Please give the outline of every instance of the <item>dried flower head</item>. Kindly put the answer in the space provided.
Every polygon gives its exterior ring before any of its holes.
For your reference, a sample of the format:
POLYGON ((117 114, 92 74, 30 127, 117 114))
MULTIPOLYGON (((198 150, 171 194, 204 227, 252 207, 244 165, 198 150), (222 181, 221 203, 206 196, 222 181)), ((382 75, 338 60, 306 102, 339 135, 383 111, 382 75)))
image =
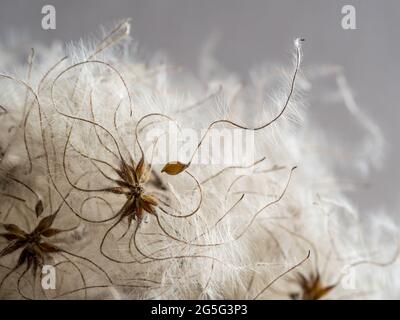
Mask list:
MULTIPOLYGON (((53 295, 42 294, 46 298, 161 298, 184 299, 293 298, 303 299, 339 298, 345 293, 339 271, 346 267, 354 268, 358 278, 353 297, 364 292, 378 292, 368 297, 399 296, 399 286, 391 283, 391 291, 373 267, 377 266, 382 277, 398 276, 397 253, 389 264, 376 263, 374 252, 389 256, 393 244, 398 245, 398 228, 392 221, 373 223, 370 232, 364 233, 356 210, 344 194, 343 186, 332 168, 339 163, 333 144, 312 121, 302 122, 302 91, 310 85, 300 73, 302 38, 295 40, 293 69, 289 72, 258 68, 247 81, 221 71, 212 58, 204 57, 200 80, 174 66, 143 61, 127 53, 130 22, 124 20, 94 45, 71 45, 67 54, 60 48, 37 47, 29 53, 25 65, 16 60, 18 74, 27 74, 24 79, 7 74, 0 74, 0 79, 7 87, 0 96, 0 126, 3 134, 0 138, 0 218, 4 231, 1 235, 0 297, 39 298, 38 289, 27 295, 31 270, 36 276, 45 262, 57 268, 57 292, 53 295), (236 144, 223 143, 213 149, 221 154, 221 162, 214 165, 206 147, 212 132, 220 128, 252 133, 255 148, 250 150, 236 144), (165 127, 166 122, 180 128, 189 127, 197 138, 189 149, 179 143, 175 154, 163 148, 160 139, 175 139, 165 127), (316 271, 320 265, 319 260, 329 261, 321 273, 302 270, 306 261, 312 262, 316 271), (226 161, 225 145, 241 159, 239 164, 226 161), (284 84, 279 91, 271 85, 282 79, 284 84), (204 163, 195 161, 199 151, 204 152, 204 163), (17 291, 11 277, 17 275, 17 291), (340 280, 332 283, 326 274, 340 280), (250 152, 252 160, 244 160, 250 152), (294 279, 296 290, 289 283, 294 279), (53 203, 60 203, 56 210, 53 203)), ((364 158, 382 139, 376 127, 357 107, 340 72, 336 70, 328 75, 337 78, 338 88, 329 87, 329 92, 344 98, 344 102, 374 142, 366 141, 356 163, 364 163, 364 158)), ((351 155, 345 165, 355 168, 351 155)), ((0 68, 7 69, 1 58, 0 68)))

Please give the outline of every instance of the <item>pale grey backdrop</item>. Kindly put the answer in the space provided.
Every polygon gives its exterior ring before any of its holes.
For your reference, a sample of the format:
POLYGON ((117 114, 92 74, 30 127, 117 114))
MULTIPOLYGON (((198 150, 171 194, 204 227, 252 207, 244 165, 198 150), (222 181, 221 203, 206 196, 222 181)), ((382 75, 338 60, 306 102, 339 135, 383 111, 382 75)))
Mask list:
MULTIPOLYGON (((384 208, 397 216, 400 174, 397 165, 400 159, 398 147, 400 111, 398 106, 400 91, 398 78, 400 53, 399 35, 400 29, 400 1, 396 0, 204 0, 43 0, 0 0, 0 35, 12 28, 28 34, 33 38, 49 43, 56 38, 64 41, 78 40, 80 36, 97 32, 100 24, 107 24, 132 16, 134 24, 134 37, 141 42, 144 52, 163 50, 177 62, 188 67, 196 65, 201 47, 214 31, 222 35, 216 54, 226 67, 244 74, 248 69, 265 60, 283 63, 287 62, 290 41, 298 35, 308 38, 305 64, 332 63, 344 66, 347 77, 355 93, 357 101, 376 121, 383 129, 389 148, 383 170, 374 171, 367 187, 351 194, 360 208, 384 208), (41 30, 41 7, 46 4, 55 5, 57 12, 57 29, 53 31, 41 30), (357 30, 346 31, 341 28, 341 9, 344 4, 353 4, 357 11, 357 30)), ((331 119, 339 131, 352 132, 347 128, 336 119, 331 119)))

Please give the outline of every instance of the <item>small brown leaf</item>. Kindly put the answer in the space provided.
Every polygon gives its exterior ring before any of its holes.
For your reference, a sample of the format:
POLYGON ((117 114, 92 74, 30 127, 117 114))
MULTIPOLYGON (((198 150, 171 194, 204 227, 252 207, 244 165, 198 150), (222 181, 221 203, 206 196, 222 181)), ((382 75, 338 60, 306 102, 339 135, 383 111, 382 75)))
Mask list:
POLYGON ((120 186, 123 187, 128 188, 130 187, 129 183, 126 182, 122 180, 118 180, 114 181, 120 186))
POLYGON ((165 172, 170 175, 176 175, 182 172, 189 167, 187 166, 189 165, 179 162, 179 161, 177 162, 169 162, 165 165, 161 171, 161 172, 165 172))
POLYGON ((144 156, 142 156, 137 166, 135 171, 136 177, 137 182, 139 182, 142 176, 145 171, 145 167, 144 156))
POLYGON ((43 241, 40 245, 41 248, 44 252, 48 253, 52 253, 61 252, 62 250, 58 247, 54 245, 44 242, 43 241))
POLYGON ((1 233, 0 236, 1 237, 9 241, 18 240, 16 239, 21 239, 18 235, 10 233, 1 233))
POLYGON ((47 229, 42 232, 41 235, 45 237, 51 237, 56 235, 62 232, 63 232, 63 230, 52 228, 48 229, 47 229))
POLYGON ((134 219, 138 221, 141 221, 143 217, 143 214, 144 210, 143 206, 140 205, 140 201, 139 200, 134 202, 137 202, 134 212, 134 219))
POLYGON ((126 194, 128 190, 126 189, 128 188, 122 187, 113 187, 108 189, 107 190, 107 191, 117 194, 126 194))
POLYGON ((317 290, 314 294, 314 300, 318 300, 323 297, 327 295, 330 291, 336 287, 336 285, 332 285, 330 286, 322 287, 317 290))
POLYGON ((158 205, 158 201, 157 200, 154 196, 147 194, 142 194, 141 198, 145 201, 149 203, 154 206, 157 206, 158 205))
POLYGON ((35 208, 35 212, 37 217, 40 217, 44 210, 44 208, 42 200, 39 200, 36 205, 35 208))
POLYGON ((151 176, 152 171, 150 166, 146 165, 145 166, 144 170, 140 178, 139 183, 146 183, 149 179, 151 176))
POLYGON ((40 244, 34 243, 33 243, 29 249, 32 252, 32 256, 41 257, 43 256, 43 250, 40 246, 40 244))
POLYGON ((6 230, 11 233, 18 236, 23 237, 27 234, 15 224, 4 224, 3 226, 5 229, 6 230))
POLYGON ((17 265, 18 266, 20 266, 27 261, 30 255, 30 254, 29 250, 25 248, 21 253, 18 260, 17 265))
POLYGON ((26 244, 26 242, 21 240, 11 243, 6 247, 2 250, 0 252, 0 257, 3 257, 17 250, 26 244))
POLYGON ((318 300, 322 298, 327 295, 330 291, 336 287, 336 285, 332 285, 326 286, 322 283, 320 278, 320 274, 318 273, 312 273, 307 276, 300 273, 297 274, 297 282, 301 288, 302 292, 298 295, 303 300, 318 300))
POLYGON ((140 198, 139 203, 140 208, 141 208, 147 212, 153 214, 155 214, 155 210, 153 206, 150 202, 148 202, 142 198, 140 198))
POLYGON ((125 217, 131 215, 135 210, 136 205, 136 201, 135 198, 129 198, 124 204, 120 210, 119 213, 122 217, 125 217))
POLYGON ((55 218, 55 214, 48 216, 42 219, 39 223, 37 227, 35 228, 34 233, 40 234, 44 231, 50 228, 53 223, 55 218))
POLYGON ((127 178, 124 172, 121 170, 116 169, 116 173, 118 174, 121 179, 126 180, 127 180, 127 178))
POLYGON ((118 175, 125 181, 131 184, 132 184, 137 181, 134 179, 136 179, 133 167, 130 166, 124 161, 121 163, 120 170, 117 170, 118 175))

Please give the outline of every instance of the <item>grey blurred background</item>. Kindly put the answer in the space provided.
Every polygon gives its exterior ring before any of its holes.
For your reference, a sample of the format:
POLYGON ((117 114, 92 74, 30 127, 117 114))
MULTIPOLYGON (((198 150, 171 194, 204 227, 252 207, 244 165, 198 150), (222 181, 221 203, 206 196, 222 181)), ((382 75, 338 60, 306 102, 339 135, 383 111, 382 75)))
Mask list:
MULTIPOLYGON (((361 211, 384 209, 396 217, 399 205, 400 173, 397 167, 400 157, 398 146, 400 110, 398 106, 400 95, 398 75, 400 71, 400 46, 399 42, 400 20, 400 1, 396 0, 204 0, 70 0, 0 0, 0 36, 12 29, 28 35, 34 40, 50 43, 54 40, 69 41, 98 32, 100 25, 108 25, 123 18, 133 17, 133 37, 140 42, 141 51, 151 53, 162 50, 177 63, 191 69, 198 65, 199 54, 206 41, 215 33, 221 36, 215 55, 225 67, 245 76, 250 68, 264 61, 288 63, 292 40, 299 35, 307 38, 303 68, 313 65, 330 63, 343 66, 349 83, 354 91, 357 103, 373 118, 382 129, 388 145, 384 167, 373 171, 367 185, 350 194, 361 211), (41 25, 41 7, 47 4, 55 5, 57 15, 57 30, 42 30, 41 25), (341 26, 341 7, 349 3, 356 8, 357 30, 344 30, 341 26)), ((337 119, 324 119, 337 127, 337 131, 351 135, 351 129, 337 119)), ((321 114, 322 122, 325 115, 321 114)))

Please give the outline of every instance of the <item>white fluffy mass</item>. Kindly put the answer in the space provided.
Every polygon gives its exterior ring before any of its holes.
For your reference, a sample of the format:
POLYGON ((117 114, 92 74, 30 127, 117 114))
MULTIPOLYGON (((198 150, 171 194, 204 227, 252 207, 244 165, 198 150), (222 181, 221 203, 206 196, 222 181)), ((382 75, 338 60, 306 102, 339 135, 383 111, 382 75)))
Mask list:
POLYGON ((0 51, 0 129, 0 220, 2 227, 0 238, 0 298, 83 299, 323 299, 400 298, 399 254, 399 228, 383 213, 360 214, 344 194, 348 186, 335 173, 341 164, 365 176, 371 166, 379 166, 384 143, 380 130, 357 105, 340 68, 322 67, 307 71, 301 68, 301 41, 295 40, 293 63, 284 68, 260 67, 245 80, 224 70, 209 56, 204 56, 201 75, 195 76, 178 66, 141 60, 133 51, 129 33, 130 24, 125 21, 100 40, 77 45, 34 48, 27 61, 21 62, 19 55, 3 45, 0 51), (349 117, 362 131, 364 139, 349 154, 326 137, 324 130, 310 120, 307 105, 333 100, 348 108, 349 117), (228 136, 249 134, 254 144, 253 148, 225 143, 216 146, 207 144, 206 129, 217 120, 225 120, 212 125, 217 134, 223 130, 228 136), (47 275, 40 272, 44 265, 55 266, 55 291, 43 288, 42 281, 47 275), (176 160, 188 165, 179 174, 171 175, 161 171, 167 162, 176 160), (34 231, 40 221, 55 214, 49 230, 38 235, 34 231), (311 100, 313 83, 327 86, 321 98, 311 100), (179 132, 175 154, 160 141, 175 141, 170 132, 179 132), (182 136, 187 128, 199 138, 186 145, 182 136), (225 157, 237 151, 240 163, 229 163, 225 157), (201 159, 189 160, 196 150, 201 159), (197 149, 200 137, 206 138, 197 149), (272 121, 271 125, 255 130, 272 121))

